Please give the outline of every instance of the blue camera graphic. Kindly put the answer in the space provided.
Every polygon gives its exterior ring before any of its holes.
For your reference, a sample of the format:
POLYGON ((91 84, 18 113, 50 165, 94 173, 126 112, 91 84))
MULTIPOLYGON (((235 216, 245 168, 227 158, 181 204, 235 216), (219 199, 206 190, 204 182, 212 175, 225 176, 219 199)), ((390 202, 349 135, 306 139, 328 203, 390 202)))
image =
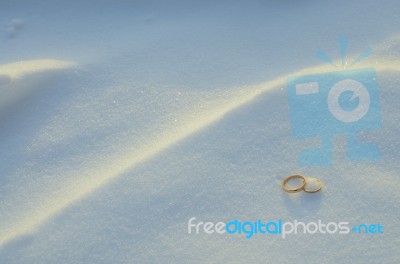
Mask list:
POLYGON ((349 160, 359 161, 380 160, 380 150, 377 145, 362 143, 357 140, 357 132, 381 128, 381 120, 379 104, 379 98, 375 70, 371 68, 356 69, 294 77, 290 78, 287 82, 287 91, 289 103, 289 109, 293 136, 300 139, 318 137, 322 138, 322 144, 320 148, 312 148, 303 150, 300 154, 299 161, 302 166, 329 166, 332 161, 332 139, 335 134, 344 133, 348 135, 347 156, 349 160))

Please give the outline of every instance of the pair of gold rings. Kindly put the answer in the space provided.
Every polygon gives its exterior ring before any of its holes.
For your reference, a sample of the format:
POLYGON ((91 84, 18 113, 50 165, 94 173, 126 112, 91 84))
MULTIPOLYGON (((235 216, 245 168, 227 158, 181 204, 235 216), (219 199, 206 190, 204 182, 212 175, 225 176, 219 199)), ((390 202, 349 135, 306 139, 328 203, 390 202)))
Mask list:
POLYGON ((311 178, 296 174, 297 175, 291 175, 287 177, 283 180, 281 184, 282 188, 285 192, 291 193, 295 193, 300 191, 304 191, 308 193, 315 193, 321 190, 323 186, 322 181, 316 178, 311 178), (301 181, 299 186, 291 188, 287 187, 287 183, 294 179, 300 179, 301 181), (309 188, 310 183, 316 183, 315 188, 309 188))

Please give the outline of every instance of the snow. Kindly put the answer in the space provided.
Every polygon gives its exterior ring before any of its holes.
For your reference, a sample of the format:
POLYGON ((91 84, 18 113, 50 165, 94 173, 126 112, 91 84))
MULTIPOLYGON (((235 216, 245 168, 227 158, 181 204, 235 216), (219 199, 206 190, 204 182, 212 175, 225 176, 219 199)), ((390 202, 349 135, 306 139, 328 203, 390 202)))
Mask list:
POLYGON ((313 1, 223 1, 216 3, 212 1, 38 1, 19 1, 4 1, 0 10, 0 92, 0 192, 0 263, 322 263, 397 263, 399 259, 399 207, 398 118, 400 38, 398 32, 400 4, 394 0, 342 1, 329 2, 313 1), (349 41, 347 61, 352 63, 366 47, 371 47, 374 53, 356 67, 373 67, 377 70, 383 128, 379 130, 361 133, 361 140, 379 145, 383 155, 379 162, 356 163, 345 160, 346 138, 342 134, 334 138, 334 161, 332 167, 300 167, 296 157, 303 148, 320 144, 318 139, 297 140, 292 137, 285 83, 290 76, 333 71, 333 67, 314 58, 315 51, 321 49, 340 65, 338 38, 345 35, 349 41), (288 220, 363 223, 381 223, 385 234, 313 235, 298 234, 286 237, 254 235, 250 240, 238 235, 187 234, 187 223, 192 216, 202 221, 259 220, 288 220), (314 194, 286 194, 280 188, 280 182, 286 175, 300 173, 321 179, 325 186, 321 192, 314 194))

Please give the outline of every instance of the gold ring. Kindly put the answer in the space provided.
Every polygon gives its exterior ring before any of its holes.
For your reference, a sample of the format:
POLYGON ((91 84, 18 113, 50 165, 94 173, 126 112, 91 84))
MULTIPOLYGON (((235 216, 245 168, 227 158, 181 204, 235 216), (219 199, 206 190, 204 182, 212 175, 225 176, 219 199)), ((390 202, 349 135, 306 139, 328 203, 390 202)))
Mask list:
POLYGON ((306 184, 306 179, 304 176, 300 175, 292 175, 287 177, 283 180, 283 181, 281 185, 283 190, 286 192, 291 193, 300 192, 298 191, 304 190, 304 188, 306 184), (286 185, 289 181, 296 178, 299 179, 303 180, 302 181, 301 185, 295 188, 287 188, 286 185))
POLYGON ((317 192, 321 190, 323 186, 322 181, 316 178, 306 178, 306 182, 304 186, 303 185, 303 190, 308 193, 313 193, 317 192), (316 182, 318 183, 318 187, 315 189, 307 189, 307 183, 310 182, 316 182))

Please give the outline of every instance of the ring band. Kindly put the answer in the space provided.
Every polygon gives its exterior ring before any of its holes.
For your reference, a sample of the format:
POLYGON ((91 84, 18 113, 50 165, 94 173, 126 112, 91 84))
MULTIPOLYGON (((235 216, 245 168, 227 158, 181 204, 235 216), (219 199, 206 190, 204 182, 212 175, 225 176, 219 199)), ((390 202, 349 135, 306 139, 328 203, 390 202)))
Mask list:
POLYGON ((304 188, 306 184, 306 179, 304 176, 300 175, 292 175, 287 177, 286 177, 283 181, 281 185, 283 190, 286 192, 291 193, 300 192, 298 191, 304 190, 304 188), (301 185, 295 188, 287 188, 286 184, 293 179, 300 179, 302 180, 301 185))
POLYGON ((308 193, 313 193, 317 192, 321 190, 323 186, 322 181, 316 178, 308 178, 306 179, 306 183, 303 187, 303 190, 308 193), (318 187, 315 189, 307 189, 307 183, 309 183, 310 182, 316 182, 318 183, 318 187))

